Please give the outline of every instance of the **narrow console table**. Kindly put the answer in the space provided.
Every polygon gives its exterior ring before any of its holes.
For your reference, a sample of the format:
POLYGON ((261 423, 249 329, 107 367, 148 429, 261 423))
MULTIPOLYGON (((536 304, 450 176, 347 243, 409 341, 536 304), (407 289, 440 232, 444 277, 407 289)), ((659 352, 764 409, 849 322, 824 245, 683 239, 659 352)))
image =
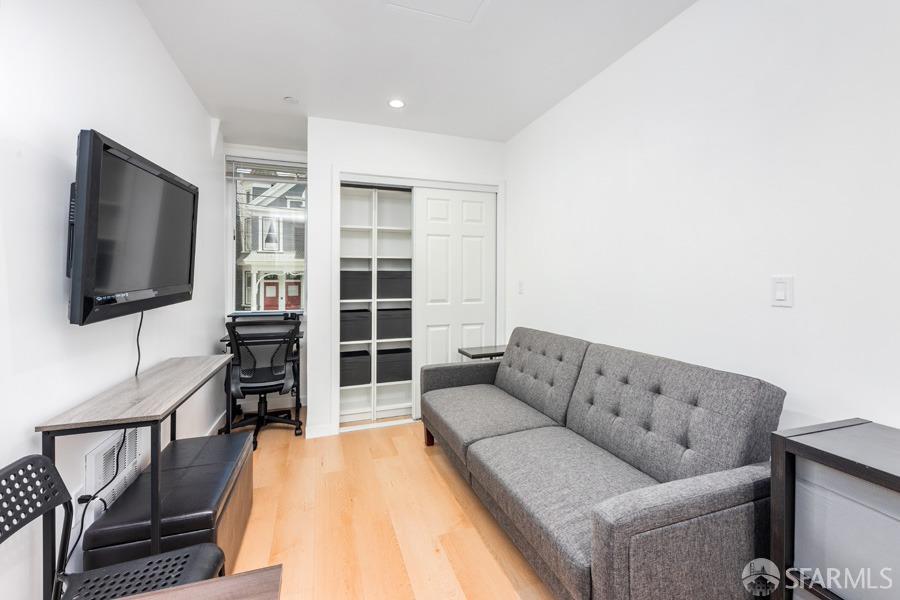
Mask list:
MULTIPOLYGON (((784 574, 789 569, 799 567, 840 567, 848 565, 797 565, 799 547, 796 543, 799 532, 798 522, 805 517, 799 504, 801 467, 828 468, 834 483, 835 476, 854 483, 846 499, 864 510, 869 510, 866 502, 855 502, 856 495, 866 490, 884 488, 894 503, 893 493, 900 493, 900 430, 861 419, 850 419, 772 433, 771 516, 771 558, 782 574, 782 583, 772 594, 772 600, 787 600, 798 597, 828 600, 841 600, 840 589, 826 589, 814 580, 804 579, 800 590, 786 589, 784 574)), ((866 553, 865 543, 858 540, 851 542, 841 538, 841 545, 853 544, 854 552, 866 553)), ((823 522, 821 528, 832 528, 837 523, 823 522)), ((877 554, 876 545, 872 544, 868 551, 877 554)), ((817 539, 813 545, 819 547, 823 542, 817 539)), ((836 507, 830 506, 831 512, 838 512, 836 507)))
POLYGON ((502 345, 475 347, 462 347, 458 348, 458 353, 466 357, 474 360, 483 359, 493 359, 500 358, 504 355, 507 345, 502 345))
MULTIPOLYGON (((150 455, 151 491, 150 505, 151 527, 151 554, 160 553, 161 525, 159 500, 161 443, 160 428, 163 421, 170 418, 170 438, 176 440, 176 410, 201 387, 231 362, 231 354, 170 358, 128 379, 37 426, 35 430, 42 434, 42 453, 55 462, 55 437, 139 427, 150 427, 150 455)), ((43 515, 43 564, 44 600, 50 600, 56 568, 56 527, 55 510, 43 515)))

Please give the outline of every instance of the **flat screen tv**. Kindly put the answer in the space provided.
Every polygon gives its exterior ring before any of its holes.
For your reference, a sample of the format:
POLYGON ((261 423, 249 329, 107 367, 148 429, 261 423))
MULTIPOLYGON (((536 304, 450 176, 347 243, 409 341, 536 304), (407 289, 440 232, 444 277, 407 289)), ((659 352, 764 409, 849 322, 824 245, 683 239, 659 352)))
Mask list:
POLYGON ((79 133, 76 180, 72 185, 70 200, 67 272, 71 279, 70 323, 83 325, 188 300, 192 298, 198 199, 198 188, 94 130, 83 130, 79 133))

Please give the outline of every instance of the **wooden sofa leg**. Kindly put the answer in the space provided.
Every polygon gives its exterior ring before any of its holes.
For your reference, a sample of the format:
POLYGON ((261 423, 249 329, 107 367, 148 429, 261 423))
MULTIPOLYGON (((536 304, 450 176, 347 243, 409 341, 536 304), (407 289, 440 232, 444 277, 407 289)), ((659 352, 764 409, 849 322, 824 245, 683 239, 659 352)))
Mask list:
POLYGON ((428 429, 427 427, 424 428, 425 438, 425 445, 428 446, 433 446, 434 444, 434 438, 432 434, 428 429))

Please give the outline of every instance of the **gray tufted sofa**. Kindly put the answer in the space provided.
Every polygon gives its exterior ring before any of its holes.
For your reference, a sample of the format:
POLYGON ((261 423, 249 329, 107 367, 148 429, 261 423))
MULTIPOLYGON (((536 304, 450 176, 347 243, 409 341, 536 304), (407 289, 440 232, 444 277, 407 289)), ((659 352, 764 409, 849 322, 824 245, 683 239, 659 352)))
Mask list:
POLYGON ((769 435, 778 425, 785 391, 757 379, 526 328, 515 329, 502 360, 427 366, 421 372, 422 413, 427 445, 437 441, 452 462, 557 597, 601 600, 746 599, 740 576, 744 565, 755 556, 768 556, 769 435))

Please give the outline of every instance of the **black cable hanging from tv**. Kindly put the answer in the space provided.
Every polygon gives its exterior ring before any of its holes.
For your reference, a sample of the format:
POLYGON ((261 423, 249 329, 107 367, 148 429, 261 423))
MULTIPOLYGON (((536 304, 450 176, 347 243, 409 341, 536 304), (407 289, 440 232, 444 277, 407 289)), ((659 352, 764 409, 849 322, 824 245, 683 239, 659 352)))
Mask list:
POLYGON ((137 360, 134 373, 134 376, 137 377, 141 361, 141 354, 140 337, 144 316, 144 311, 140 311, 140 317, 139 324, 136 336, 137 360))

